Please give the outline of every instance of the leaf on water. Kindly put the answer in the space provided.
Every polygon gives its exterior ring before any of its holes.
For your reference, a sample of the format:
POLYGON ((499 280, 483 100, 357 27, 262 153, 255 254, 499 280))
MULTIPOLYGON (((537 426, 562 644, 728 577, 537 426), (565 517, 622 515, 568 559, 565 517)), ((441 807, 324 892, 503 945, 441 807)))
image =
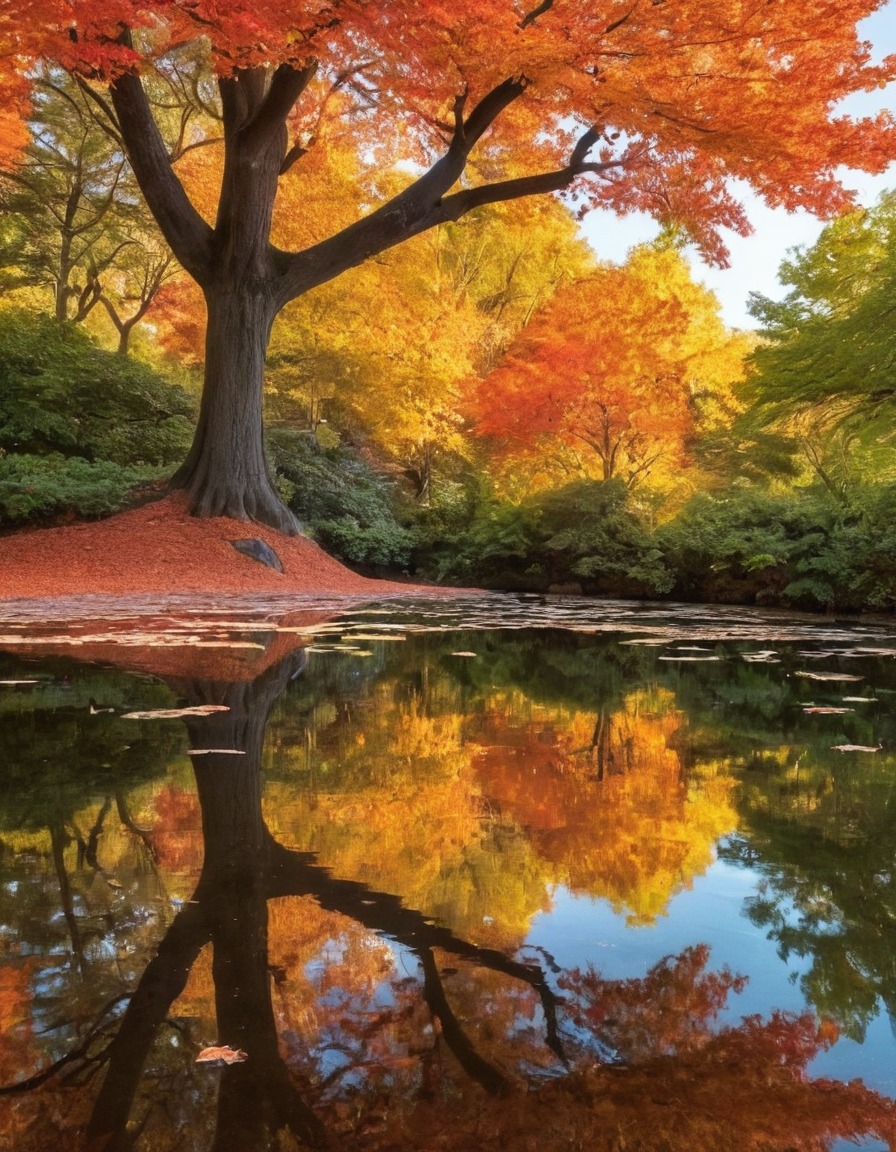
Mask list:
POLYGON ((455 651, 450 653, 450 655, 458 657, 476 657, 477 653, 470 651, 455 651))
POLYGON ((177 709, 162 709, 133 712, 122 714, 122 719, 150 719, 177 718, 189 716, 205 716, 211 714, 230 710, 228 706, 220 705, 202 705, 177 709))
POLYGON ((849 703, 856 702, 867 703, 874 702, 878 702, 876 697, 843 696, 842 700, 849 703))
POLYGON ((209 748, 207 749, 189 749, 186 754, 190 756, 203 755, 236 755, 243 756, 247 754, 244 750, 234 749, 215 749, 209 748))
POLYGON ((228 1065, 245 1062, 248 1058, 247 1053, 240 1049, 234 1049, 228 1045, 208 1047, 202 1050, 196 1058, 196 1063, 213 1064, 224 1064, 228 1065))
POLYGON ((350 640, 377 641, 389 641, 393 642, 406 641, 406 635, 389 635, 373 633, 363 633, 359 632, 348 636, 344 636, 343 639, 350 640))
POLYGON ((832 746, 832 750, 836 750, 842 752, 876 752, 880 750, 881 746, 867 746, 847 744, 832 746))
POLYGON ((793 674, 797 677, 809 679, 816 681, 841 682, 856 682, 862 680, 862 676, 850 674, 833 672, 823 672, 819 673, 804 671, 798 671, 793 674))
POLYGON ((658 658, 661 661, 688 662, 717 662, 722 659, 716 655, 701 656, 685 655, 670 654, 668 655, 663 655, 658 658))
POLYGON ((264 644, 246 641, 239 641, 193 640, 192 639, 187 642, 190 646, 206 648, 250 649, 266 651, 266 647, 264 644))
POLYGON ((849 708, 830 706, 804 706, 803 711, 807 714, 829 714, 836 715, 850 713, 855 710, 849 708))

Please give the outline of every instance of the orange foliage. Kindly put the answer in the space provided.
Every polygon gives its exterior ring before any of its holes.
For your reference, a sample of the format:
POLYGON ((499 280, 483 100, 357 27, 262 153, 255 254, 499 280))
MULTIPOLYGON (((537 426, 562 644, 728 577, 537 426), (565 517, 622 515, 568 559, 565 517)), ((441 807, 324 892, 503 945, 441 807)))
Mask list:
POLYGON ((538 454, 556 444, 587 451, 582 467, 588 475, 597 463, 599 479, 623 478, 630 486, 647 476, 659 461, 681 465, 693 424, 695 391, 740 378, 743 349, 724 330, 713 295, 692 281, 685 262, 675 251, 640 250, 622 267, 608 267, 560 290, 516 340, 503 362, 477 387, 475 404, 479 432, 496 440, 503 454, 538 454))
POLYGON ((151 835, 152 842, 160 865, 165 871, 198 875, 201 869, 204 850, 201 815, 196 792, 165 784, 154 799, 155 820, 151 835))
POLYGON ((6 963, 0 966, 0 1083, 8 1083, 22 1078, 22 1070, 28 1068, 33 1062, 36 1054, 33 1047, 33 1031, 31 1012, 33 962, 12 964, 6 963))
POLYGON ((700 1047, 712 1038, 711 1026, 726 1006, 729 994, 743 989, 748 981, 725 970, 719 973, 704 972, 710 956, 708 945, 697 945, 674 957, 666 957, 649 971, 646 977, 615 981, 604 980, 593 968, 584 973, 574 972, 560 978, 560 985, 572 994, 571 1010, 579 1025, 590 1029, 627 1064, 643 1063, 650 1059, 700 1047))
POLYGON ((622 710, 611 714, 578 714, 559 723, 552 716, 520 718, 520 701, 507 700, 487 713, 475 738, 482 748, 474 764, 485 796, 527 831, 539 856, 562 868, 560 878, 575 890, 606 898, 636 922, 647 922, 662 912, 673 894, 685 887, 711 863, 715 840, 736 824, 731 798, 734 779, 712 776, 687 782, 674 742, 683 721, 664 692, 653 699, 640 693, 631 695, 622 710))
MULTIPOLYGON (((743 177, 771 203, 829 213, 846 203, 834 173, 841 164, 881 171, 894 149, 890 120, 855 122, 829 113, 847 94, 880 86, 896 71, 896 56, 874 66, 855 25, 879 6, 874 0, 788 0, 756 7, 725 0, 694 0, 675 6, 611 0, 519 5, 493 0, 450 6, 434 0, 391 0, 373 5, 270 0, 199 0, 189 4, 149 3, 144 0, 104 0, 104 4, 34 0, 25 19, 22 0, 1 0, 0 49, 24 75, 31 60, 49 59, 91 78, 112 77, 178 45, 205 37, 213 66, 223 77, 256 66, 317 63, 327 93, 335 83, 360 128, 369 124, 373 105, 380 140, 409 130, 424 153, 450 135, 457 100, 469 111, 488 94, 512 81, 515 94, 493 127, 477 169, 492 176, 503 148, 528 161, 530 173, 570 162, 574 126, 596 126, 583 176, 595 178, 586 202, 680 220, 716 259, 725 259, 717 225, 748 229, 742 210, 726 186, 727 177, 743 177), (122 42, 121 28, 134 28, 136 50, 122 42)), ((310 111, 302 120, 304 144, 317 120, 310 111)))

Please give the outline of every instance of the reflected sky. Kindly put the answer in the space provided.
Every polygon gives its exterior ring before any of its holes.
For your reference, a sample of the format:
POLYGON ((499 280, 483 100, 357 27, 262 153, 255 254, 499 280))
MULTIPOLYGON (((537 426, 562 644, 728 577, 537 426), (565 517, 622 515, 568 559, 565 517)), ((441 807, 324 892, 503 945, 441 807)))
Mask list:
POLYGON ((39 621, 13 605, 0 627, 0 749, 8 769, 0 806, 0 1083, 0 1135, 23 1149, 64 1138, 74 1147, 177 1147, 279 1149, 284 1131, 300 1146, 438 1147, 425 1116, 451 1115, 456 1148, 482 1128, 520 1148, 523 1111, 547 1149, 644 1123, 644 1147, 684 1147, 736 1121, 759 1137, 779 1116, 771 1147, 839 1148, 838 1139, 891 1131, 896 1078, 893 856, 896 845, 896 632, 884 621, 847 622, 734 609, 488 596, 406 601, 206 605, 39 621), (194 1064, 202 1046, 227 1043, 248 1053, 247 1061, 217 1071, 194 1064), (663 1131, 636 1098, 678 1100, 663 1131), (562 1093, 570 1130, 540 1131, 562 1093), (771 1085, 760 1111, 750 1079, 771 1085), (481 1099, 518 1102, 486 1113, 481 1099), (732 1100, 729 1117, 705 1093, 732 1100))

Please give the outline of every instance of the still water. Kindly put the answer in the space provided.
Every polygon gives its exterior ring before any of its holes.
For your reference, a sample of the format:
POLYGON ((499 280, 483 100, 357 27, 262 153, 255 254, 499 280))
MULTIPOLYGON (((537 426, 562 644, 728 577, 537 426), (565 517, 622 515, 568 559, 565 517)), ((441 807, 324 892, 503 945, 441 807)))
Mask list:
POLYGON ((161 1150, 435 1149, 827 1149, 896 1147, 896 628, 884 622, 842 622, 745 610, 484 596, 426 601, 170 604, 142 613, 89 602, 60 608, 57 622, 9 610, 0 628, 0 1148, 161 1150))

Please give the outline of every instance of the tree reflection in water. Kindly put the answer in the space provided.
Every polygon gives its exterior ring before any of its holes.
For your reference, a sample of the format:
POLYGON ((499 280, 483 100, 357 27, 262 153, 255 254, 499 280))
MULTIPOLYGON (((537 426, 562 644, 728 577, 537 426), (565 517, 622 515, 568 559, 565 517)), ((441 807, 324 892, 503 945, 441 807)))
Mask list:
POLYGON ((120 1015, 85 1033, 53 1077, 37 1076, 16 1091, 4 1090, 10 1147, 115 1150, 209 1149, 232 1152, 332 1147, 350 1150, 462 1150, 481 1145, 519 1150, 736 1148, 821 1150, 836 1137, 896 1139, 894 1105, 860 1085, 811 1079, 809 1061, 836 1037, 834 1028, 809 1014, 748 1018, 736 1027, 719 1023, 729 995, 743 984, 735 973, 708 971, 709 950, 699 945, 662 961, 640 979, 607 980, 597 970, 558 972, 549 956, 536 963, 495 947, 482 947, 402 903, 400 895, 331 874, 312 852, 289 849, 271 835, 262 811, 262 750, 270 707, 305 666, 299 651, 251 682, 171 681, 174 691, 191 705, 224 704, 229 711, 186 719, 202 823, 204 859, 196 890, 165 931, 120 1015), (272 954, 271 921, 302 925, 309 926, 306 956, 338 953, 339 941, 362 942, 373 968, 362 978, 337 963, 329 966, 327 993, 305 1004, 285 986, 291 978, 272 954), (163 1049, 171 1028, 183 1028, 176 1009, 211 950, 216 1042, 245 1050, 248 1060, 216 1072, 192 1067, 198 1037, 188 1032, 175 1054, 163 1049), (35 1106, 24 1114, 14 1106, 27 1096, 35 1106))

